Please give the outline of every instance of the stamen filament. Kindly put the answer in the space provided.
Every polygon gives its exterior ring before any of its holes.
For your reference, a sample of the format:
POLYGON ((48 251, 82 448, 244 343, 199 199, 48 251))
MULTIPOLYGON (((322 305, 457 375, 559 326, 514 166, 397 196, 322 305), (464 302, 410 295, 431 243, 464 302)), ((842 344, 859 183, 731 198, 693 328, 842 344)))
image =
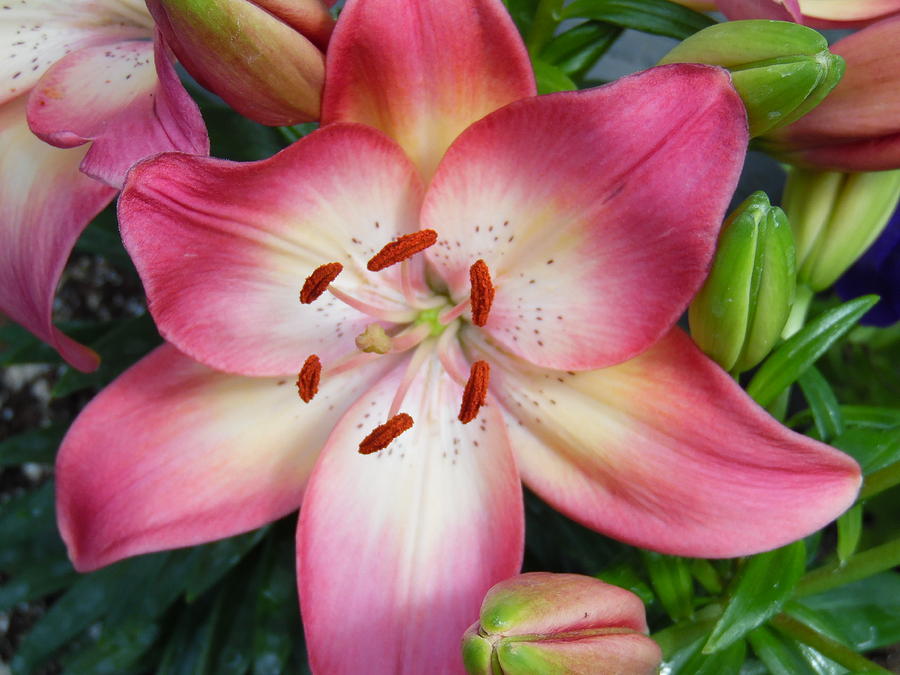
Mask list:
POLYGON ((458 331, 458 324, 452 323, 438 339, 437 348, 438 356, 445 370, 456 382, 460 387, 464 387, 466 383, 466 376, 464 370, 460 369, 456 359, 452 358, 458 353, 451 350, 451 345, 458 331))
POLYGON ((401 236, 387 244, 374 256, 367 262, 367 270, 374 272, 379 271, 411 257, 435 244, 437 240, 437 233, 429 228, 401 236))
POLYGON ((480 408, 485 404, 490 378, 490 367, 486 361, 480 360, 472 363, 468 380, 465 386, 458 419, 465 425, 476 418, 480 408))
POLYGON ((378 354, 354 351, 350 354, 341 358, 333 365, 324 370, 325 376, 333 376, 354 369, 378 358, 378 354))
POLYGON ((381 308, 359 300, 353 297, 333 286, 329 286, 328 291, 335 297, 341 301, 365 314, 384 321, 394 323, 411 323, 416 317, 416 313, 412 310, 402 310, 394 311, 381 308))
POLYGON ((411 416, 405 413, 401 413, 391 417, 386 423, 375 428, 359 445, 359 453, 365 455, 370 454, 384 449, 395 439, 401 434, 413 426, 413 420, 411 416))
POLYGON ((426 359, 430 356, 434 346, 434 341, 420 346, 412 356, 408 364, 402 380, 394 396, 387 416, 391 418, 397 415, 404 399, 417 373, 426 359))
POLYGON ((438 319, 442 325, 448 325, 464 313, 470 307, 470 298, 467 298, 455 306, 447 310, 440 315, 438 319))
POLYGON ((392 343, 391 353, 400 353, 408 350, 418 345, 430 335, 431 329, 427 324, 417 324, 410 327, 402 331, 392 338, 392 343))

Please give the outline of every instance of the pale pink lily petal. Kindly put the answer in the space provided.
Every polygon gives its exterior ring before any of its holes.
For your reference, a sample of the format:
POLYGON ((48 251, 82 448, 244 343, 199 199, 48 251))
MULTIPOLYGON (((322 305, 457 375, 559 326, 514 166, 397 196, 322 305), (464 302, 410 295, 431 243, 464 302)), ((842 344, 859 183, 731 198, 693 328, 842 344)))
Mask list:
POLYGON ((199 109, 184 89, 161 43, 148 41, 129 41, 81 49, 60 60, 39 81, 29 97, 28 116, 30 127, 35 134, 52 145, 67 148, 93 141, 81 167, 83 172, 114 187, 122 187, 126 171, 139 159, 162 152, 176 150, 197 154, 208 154, 209 142, 199 109))
POLYGON ((114 190, 87 177, 78 170, 85 153, 84 149, 62 150, 46 145, 30 132, 25 118, 26 102, 24 96, 0 106, 0 205, 0 310, 55 348, 75 368, 85 371, 95 370, 99 361, 96 353, 61 333, 52 323, 53 297, 63 269, 76 240, 86 225, 114 198, 114 190))
POLYGON ((444 0, 351 0, 343 11, 329 47, 326 66, 327 74, 322 110, 322 122, 353 121, 376 127, 398 141, 428 179, 451 141, 471 123, 505 104, 536 93, 531 65, 518 32, 500 0, 475 0, 463 3, 444 0))
POLYGON ((362 125, 335 125, 323 128, 267 160, 243 164, 170 153, 137 165, 131 172, 118 205, 123 238, 143 280, 151 311, 163 336, 191 356, 217 369, 249 375, 295 374, 308 355, 317 352, 326 367, 355 347, 353 340, 373 319, 326 294, 310 306, 301 306, 298 295, 306 277, 320 265, 339 261, 345 268, 333 285, 377 306, 393 311, 402 308, 397 266, 376 274, 366 271, 366 261, 394 237, 417 229, 422 187, 414 168, 396 145, 381 134, 362 125))
POLYGON ((774 20, 802 22, 802 14, 797 0, 790 0, 786 3, 781 0, 715 0, 719 10, 731 20, 758 19, 769 19, 774 20))
POLYGON ((532 98, 511 105, 472 125, 451 147, 427 191, 421 222, 439 233, 440 241, 426 253, 458 302, 469 294, 469 267, 478 259, 485 259, 498 290, 485 329, 511 351, 541 366, 577 370, 601 367, 627 359, 648 347, 673 325, 705 277, 720 225, 743 163, 747 140, 745 111, 724 70, 700 65, 674 65, 651 69, 597 89, 532 98))
POLYGON ((764 19, 791 20, 820 29, 834 29, 860 27, 896 14, 900 11, 900 0, 716 0, 719 9, 730 19, 764 19))
POLYGON ((523 547, 522 491, 501 418, 495 405, 483 406, 476 421, 464 426, 455 417, 463 390, 444 373, 436 359, 429 359, 400 408, 412 416, 416 424, 376 455, 358 455, 358 443, 383 420, 404 369, 400 368, 359 399, 334 430, 312 475, 301 510, 297 551, 300 600, 312 670, 331 675, 393 675, 462 672, 459 642, 466 628, 477 618, 483 595, 493 584, 519 571, 523 547))
POLYGON ((147 38, 152 35, 153 23, 144 3, 139 0, 20 0, 7 3, 0 11, 0 42, 6 49, 0 63, 0 105, 27 92, 52 64, 69 53, 83 47, 110 43, 123 40, 147 38))
POLYGON ((773 133, 765 141, 790 161, 819 168, 831 168, 844 171, 873 171, 900 168, 900 53, 896 48, 900 41, 900 16, 876 23, 835 43, 830 49, 847 61, 846 74, 820 106, 796 122, 773 133))
POLYGON ((555 508, 591 528, 633 545, 673 554, 701 557, 733 557, 778 547, 825 526, 853 503, 860 483, 860 469, 850 457, 782 426, 751 400, 730 377, 705 356, 678 328, 637 358, 612 368, 576 374, 530 368, 523 361, 494 352, 486 356, 493 366, 491 387, 507 411, 511 440, 525 482, 555 508))
POLYGON ((164 344, 118 378, 89 404, 66 434, 57 461, 57 507, 60 529, 76 568, 86 572, 131 555, 202 543, 254 529, 298 508, 308 476, 330 430, 352 401, 391 365, 390 358, 362 370, 323 380, 314 408, 300 401, 292 379, 247 378, 213 371, 164 344))

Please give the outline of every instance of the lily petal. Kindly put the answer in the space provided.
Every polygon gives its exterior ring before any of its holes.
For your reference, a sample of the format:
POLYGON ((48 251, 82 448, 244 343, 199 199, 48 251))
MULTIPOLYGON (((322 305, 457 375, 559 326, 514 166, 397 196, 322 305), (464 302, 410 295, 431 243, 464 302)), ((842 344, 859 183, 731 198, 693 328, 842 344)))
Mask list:
POLYGON ((3 206, 0 216, 0 310, 55 348, 75 369, 93 371, 100 361, 96 353, 66 336, 52 325, 53 298, 65 264, 78 237, 86 226, 114 197, 114 190, 87 177, 78 170, 86 150, 61 150, 47 145, 32 134, 26 122, 26 96, 0 105, 0 202, 3 206))
POLYGON ((510 436, 525 482, 554 507, 585 525, 627 543, 667 553, 699 557, 733 557, 775 548, 814 532, 838 516, 854 502, 860 482, 860 469, 851 457, 785 428, 758 406, 679 329, 674 330, 639 357, 612 368, 576 374, 539 370, 497 353, 483 356, 498 366, 492 370, 492 389, 505 406, 510 422, 510 436))
POLYGON ((112 43, 123 40, 148 38, 152 34, 153 23, 143 3, 136 0, 25 0, 7 3, 1 10, 0 41, 7 49, 0 63, 0 105, 25 93, 32 87, 50 66, 67 54, 82 47, 112 43))
POLYGON ((383 419, 404 371, 399 368, 357 401, 333 432, 313 473, 301 511, 297 551, 300 600, 312 670, 333 675, 364 673, 375 675, 463 672, 458 642, 466 628, 477 618, 483 595, 494 583, 519 571, 523 546, 522 498, 517 473, 497 406, 484 406, 477 421, 463 426, 454 415, 463 390, 442 371, 436 359, 430 359, 423 374, 414 381, 402 409, 412 415, 416 424, 376 455, 362 456, 356 450, 361 439, 383 419))
POLYGON ((835 29, 861 27, 900 12, 900 0, 715 0, 718 7, 730 20, 745 19, 769 19, 793 21, 819 29, 835 29))
POLYGON ((719 10, 731 20, 758 19, 765 19, 785 21, 793 21, 802 24, 802 15, 796 0, 791 0, 788 4, 780 0, 716 0, 716 4, 719 10))
POLYGON ((199 109, 184 89, 162 45, 148 41, 129 41, 109 45, 85 48, 70 54, 55 64, 36 85, 29 98, 28 117, 32 132, 56 147, 68 148, 94 141, 81 166, 83 172, 114 187, 121 188, 128 168, 140 159, 160 152, 176 150, 197 154, 208 154, 209 142, 199 109))
POLYGON ((77 570, 92 570, 131 555, 206 542, 256 528, 298 508, 307 478, 331 428, 358 394, 367 389, 391 361, 324 380, 313 407, 302 404, 292 381, 227 375, 198 364, 165 344, 120 376, 87 406, 65 437, 57 461, 57 509, 61 532, 77 570))
POLYGON ((386 290, 401 288, 396 268, 373 274, 365 269, 367 260, 397 235, 417 230, 422 187, 414 168, 395 143, 365 126, 340 124, 321 129, 267 160, 244 164, 169 153, 137 165, 130 173, 118 207, 123 238, 142 278, 152 312, 162 334, 184 352, 216 369, 248 375, 281 375, 295 372, 311 352, 319 355, 325 365, 355 348, 352 341, 373 319, 326 294, 312 306, 301 306, 297 297, 306 277, 320 265, 338 261, 345 267, 334 286, 386 309, 400 309, 403 297, 399 290, 392 297, 386 290))
POLYGON ((595 368, 623 361, 647 348, 673 325, 706 276, 719 228, 743 163, 747 140, 745 111, 725 71, 707 66, 681 65, 657 67, 593 90, 537 97, 510 105, 473 125, 452 145, 427 191, 422 218, 423 226, 437 230, 440 240, 427 254, 456 301, 469 294, 469 267, 479 258, 486 261, 498 290, 485 329, 508 349, 540 366, 576 370, 595 368))
POLYGON ((471 123, 506 104, 536 93, 533 73, 523 42, 500 0, 475 0, 463 3, 440 0, 350 0, 341 15, 328 50, 322 122, 359 121, 384 131, 401 145, 427 179, 454 138, 471 123))

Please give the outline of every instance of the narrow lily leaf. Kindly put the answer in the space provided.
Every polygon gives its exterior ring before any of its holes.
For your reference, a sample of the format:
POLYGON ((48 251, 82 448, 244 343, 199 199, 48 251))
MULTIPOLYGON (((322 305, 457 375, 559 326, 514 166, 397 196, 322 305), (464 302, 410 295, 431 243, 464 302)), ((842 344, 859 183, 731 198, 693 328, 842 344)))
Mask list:
POLYGON ((900 642, 900 605, 896 602, 900 594, 900 573, 886 572, 822 593, 804 598, 798 603, 813 610, 831 625, 856 651, 866 651, 900 642))
POLYGON ((651 584, 662 605, 674 622, 693 616, 693 581, 687 559, 676 556, 670 556, 647 551, 642 551, 643 560, 650 575, 651 584))
POLYGON ((222 644, 212 662, 212 672, 216 675, 244 675, 250 667, 253 659, 253 632, 247 628, 254 625, 255 605, 260 594, 268 567, 262 556, 253 556, 244 560, 241 566, 229 577, 231 581, 223 590, 226 596, 223 608, 222 627, 220 631, 222 638, 222 644))
POLYGON ((6 582, 0 586, 0 611, 7 611, 19 602, 27 602, 58 591, 74 582, 79 576, 74 570, 68 560, 64 558, 58 558, 39 562, 15 574, 6 582))
POLYGON ((648 584, 639 576, 632 565, 626 564, 622 564, 598 573, 596 577, 607 583, 624 588, 637 595, 645 605, 651 604, 656 598, 655 594, 648 584))
MULTIPOLYGON (((872 406, 846 405, 840 405, 839 409, 841 417, 846 427, 850 428, 885 429, 900 426, 900 408, 892 408, 872 406)), ((812 411, 806 410, 795 415, 786 423, 793 428, 813 422, 812 411)))
POLYGON ((55 523, 53 518, 54 508, 54 490, 52 482, 48 482, 35 490, 14 498, 0 506, 0 542, 3 542, 3 547, 10 547, 33 538, 38 531, 55 531, 55 523))
POLYGON ((587 21, 554 37, 541 51, 540 58, 550 64, 556 66, 568 76, 576 79, 582 77, 609 49, 622 33, 622 28, 597 21, 587 21))
POLYGON ((550 64, 536 57, 533 62, 538 91, 540 95, 558 92, 559 91, 572 91, 578 88, 576 84, 570 79, 568 75, 558 67, 550 64))
POLYGON ((805 569, 805 545, 802 540, 776 550, 750 557, 738 574, 729 593, 730 600, 722 616, 717 623, 703 649, 704 653, 715 653, 727 647, 779 612, 805 569))
POLYGON ((775 350, 757 371, 747 388, 748 394, 764 407, 771 403, 783 390, 794 382, 832 345, 839 339, 878 301, 878 297, 869 295, 857 298, 825 312, 817 317, 775 350))
POLYGON ((850 429, 832 441, 833 445, 854 457, 861 466, 864 476, 900 460, 900 424, 885 429, 859 428, 850 429))
POLYGON ((829 442, 835 437, 843 433, 844 429, 843 417, 837 400, 830 386, 825 378, 813 365, 797 380, 809 404, 818 433, 824 442, 829 442))
POLYGON ((520 32, 525 35, 529 32, 538 4, 538 0, 503 0, 508 10, 520 32))
POLYGON ((771 675, 819 675, 810 665, 795 642, 787 640, 765 626, 760 626, 748 635, 748 639, 757 657, 764 663, 771 675))
POLYGON ((713 654, 709 654, 700 649, 690 658, 678 672, 693 675, 738 675, 746 658, 747 646, 744 640, 732 644, 726 648, 713 654))
POLYGON ((255 616, 253 622, 253 656, 252 675, 279 675, 286 671, 286 664, 295 646, 295 636, 302 633, 298 614, 296 610, 297 602, 296 580, 292 565, 294 554, 292 542, 282 537, 278 545, 270 545, 271 554, 265 556, 268 567, 261 590, 256 599, 255 616))
POLYGON ((690 565, 691 571, 695 579, 710 593, 716 595, 722 592, 723 589, 721 577, 715 568, 709 560, 699 558, 691 560, 690 565))
POLYGON ((213 641, 218 623, 222 614, 222 606, 227 594, 221 591, 210 598, 205 598, 194 604, 190 605, 181 612, 173 631, 167 638, 165 650, 155 671, 156 675, 203 675, 207 673, 213 651, 213 641))
POLYGON ((240 562, 249 551, 255 547, 268 531, 269 527, 263 527, 248 533, 195 548, 192 552, 185 583, 185 599, 190 603, 215 584, 230 570, 240 562))
POLYGON ((859 543, 863 525, 862 521, 863 507, 861 504, 857 504, 837 519, 837 525, 838 538, 837 545, 837 554, 840 561, 845 562, 856 552, 859 543))
POLYGON ((717 23, 710 17, 665 0, 576 0, 560 11, 561 19, 584 18, 596 20, 639 31, 671 37, 682 40, 700 30, 717 23))
POLYGON ((120 626, 106 626, 99 639, 93 644, 74 653, 71 657, 64 660, 65 668, 62 675, 119 675, 140 659, 154 643, 160 632, 159 625, 153 622, 132 621, 120 626))
POLYGON ((16 435, 0 442, 0 466, 15 466, 27 462, 52 463, 54 457, 60 441, 65 431, 64 427, 58 425, 47 428, 35 430, 16 435))

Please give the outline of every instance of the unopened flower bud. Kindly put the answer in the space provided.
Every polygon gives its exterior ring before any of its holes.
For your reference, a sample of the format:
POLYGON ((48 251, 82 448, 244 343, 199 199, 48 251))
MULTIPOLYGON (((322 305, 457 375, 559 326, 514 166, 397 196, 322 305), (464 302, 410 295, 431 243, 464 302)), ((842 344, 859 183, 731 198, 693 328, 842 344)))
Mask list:
POLYGON ((840 80, 845 68, 842 58, 830 52, 825 38, 814 30, 790 22, 757 20, 724 22, 699 31, 679 44, 661 60, 660 64, 691 62, 722 66, 731 71, 734 86, 746 106, 751 137, 755 137, 795 121, 819 104, 840 80))
POLYGON ((734 372, 741 372, 754 366, 766 356, 777 341, 788 318, 796 287, 794 246, 791 230, 784 213, 780 208, 772 206, 764 192, 756 192, 741 204, 725 223, 719 237, 717 253, 709 276, 688 310, 692 337, 702 350, 725 369, 734 372))
POLYGON ((318 119, 324 78, 324 54, 334 23, 324 0, 148 0, 148 6, 165 39, 187 71, 201 84, 220 96, 238 112, 260 123, 271 125, 289 125, 318 119))
POLYGON ((529 573, 517 576, 495 585, 486 595, 481 609, 480 620, 471 626, 464 636, 462 647, 465 667, 471 675, 536 675, 575 672, 606 674, 649 675, 656 672, 661 661, 660 648, 646 635, 647 629, 643 604, 633 593, 591 577, 569 574, 529 573))
POLYGON ((784 206, 794 232, 799 282, 806 284, 814 291, 820 291, 830 286, 856 261, 875 240, 886 226, 900 199, 900 170, 862 173, 828 172, 793 168, 788 177, 784 197, 784 206))

